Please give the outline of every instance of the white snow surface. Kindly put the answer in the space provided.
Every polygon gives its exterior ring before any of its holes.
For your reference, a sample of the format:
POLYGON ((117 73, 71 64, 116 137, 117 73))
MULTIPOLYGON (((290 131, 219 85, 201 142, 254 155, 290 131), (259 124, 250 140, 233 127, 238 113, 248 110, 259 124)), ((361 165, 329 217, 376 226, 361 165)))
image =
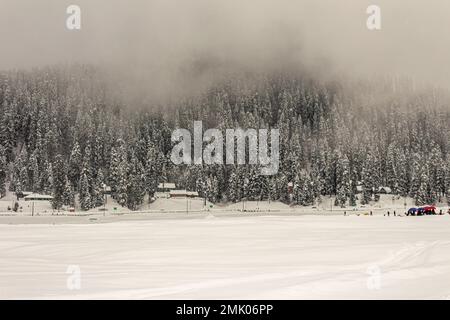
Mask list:
MULTIPOLYGON (((446 299, 450 297, 450 216, 398 217, 378 215, 373 216, 311 215, 288 216, 280 214, 247 216, 240 214, 221 215, 209 212, 186 218, 179 217, 156 219, 150 216, 142 220, 124 219, 109 223, 102 223, 102 216, 94 224, 81 217, 78 223, 49 224, 0 224, 0 299, 42 298, 47 299, 312 299, 446 299), (80 267, 80 290, 71 290, 67 285, 73 275, 66 273, 68 266, 80 267)), ((51 217, 23 217, 31 219, 51 217)))

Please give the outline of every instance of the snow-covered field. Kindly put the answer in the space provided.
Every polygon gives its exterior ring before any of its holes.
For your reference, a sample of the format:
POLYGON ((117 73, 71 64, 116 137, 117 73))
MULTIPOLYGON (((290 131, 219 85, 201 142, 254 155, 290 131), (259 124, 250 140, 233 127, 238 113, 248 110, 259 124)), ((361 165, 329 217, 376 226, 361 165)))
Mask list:
POLYGON ((248 217, 216 214, 195 215, 190 219, 160 219, 126 220, 110 223, 90 223, 82 219, 78 224, 0 224, 0 298, 77 298, 186 299, 289 299, 314 298, 365 299, 430 298, 445 299, 450 297, 450 216, 401 217, 369 216, 289 216, 277 215, 248 217))

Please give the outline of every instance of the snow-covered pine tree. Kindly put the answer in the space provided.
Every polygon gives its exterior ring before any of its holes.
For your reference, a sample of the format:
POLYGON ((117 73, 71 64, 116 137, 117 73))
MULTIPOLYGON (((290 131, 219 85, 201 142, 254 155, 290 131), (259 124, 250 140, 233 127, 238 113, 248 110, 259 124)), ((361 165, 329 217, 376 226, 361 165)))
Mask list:
POLYGON ((159 177, 158 168, 158 157, 156 148, 153 144, 149 144, 147 148, 148 148, 144 170, 144 177, 145 189, 149 197, 149 202, 153 196, 154 197, 156 191, 158 186, 158 175, 159 177))
POLYGON ((374 187, 373 178, 374 174, 374 162, 371 151, 369 150, 365 161, 364 161, 361 175, 362 183, 362 189, 363 187, 362 195, 361 204, 367 204, 372 200, 372 196, 374 187))
POLYGON ((345 154, 339 153, 338 154, 336 169, 336 173, 337 193, 335 203, 336 206, 344 207, 347 201, 347 198, 351 195, 350 174, 350 170, 348 157, 345 154))
POLYGON ((131 156, 130 163, 128 171, 128 176, 129 182, 127 185, 127 201, 126 203, 128 208, 132 210, 137 210, 139 206, 143 203, 145 192, 145 188, 143 176, 144 176, 143 170, 143 166, 133 153, 131 156))
POLYGON ((86 172, 83 172, 81 176, 80 183, 79 197, 79 201, 81 209, 86 211, 92 208, 93 207, 90 190, 89 180, 86 172))
POLYGON ((69 206, 74 207, 75 205, 75 194, 73 188, 73 187, 67 176, 65 176, 64 189, 63 195, 62 197, 63 203, 65 206, 69 206))
POLYGON ((20 168, 19 176, 20 184, 22 188, 20 191, 27 191, 31 188, 29 188, 29 183, 28 168, 26 163, 24 163, 20 168))
POLYGON ((263 197, 265 190, 266 192, 265 180, 264 176, 260 175, 257 166, 252 166, 249 171, 248 173, 248 177, 249 183, 248 181, 247 195, 250 201, 251 200, 259 200, 263 197))
POLYGON ((63 206, 64 202, 63 196, 65 191, 66 177, 66 169, 64 160, 62 155, 58 154, 54 160, 52 178, 53 176, 53 194, 52 207, 55 209, 59 209, 63 206))
POLYGON ((38 161, 37 156, 38 158, 38 152, 34 151, 30 157, 29 162, 29 168, 28 168, 31 179, 30 183, 32 192, 37 193, 41 191, 40 186, 40 170, 38 161))
POLYGON ((40 177, 40 190, 45 194, 51 194, 53 190, 53 176, 52 164, 46 160, 45 160, 43 164, 43 170, 40 177))
POLYGON ((409 191, 409 185, 407 172, 408 164, 405 153, 401 150, 398 155, 397 174, 397 192, 400 196, 405 197, 408 195, 409 191))
POLYGON ((312 182, 310 177, 308 173, 304 172, 303 171, 300 177, 300 188, 299 201, 301 205, 306 206, 312 205, 314 201, 314 194, 312 182))
POLYGON ((237 194, 238 182, 236 171, 234 168, 230 170, 229 178, 228 179, 227 196, 227 200, 234 203, 235 202, 237 202, 237 198, 238 198, 237 194))
POLYGON ((91 198, 93 203, 93 207, 99 207, 103 205, 104 205, 105 200, 104 195, 104 180, 102 170, 97 170, 97 175, 93 182, 93 184, 91 190, 91 198))
POLYGON ((421 185, 422 171, 422 160, 420 155, 417 151, 413 151, 412 155, 412 159, 409 160, 412 161, 411 167, 412 171, 411 176, 410 189, 409 196, 415 199, 417 199, 419 190, 421 185))
POLYGON ((338 190, 338 192, 336 196, 335 205, 336 206, 340 206, 338 207, 344 208, 347 201, 347 190, 345 186, 343 185, 341 185, 338 190))
POLYGON ((12 186, 10 186, 11 191, 18 193, 20 192, 27 191, 28 186, 29 182, 28 180, 27 159, 27 154, 25 148, 22 149, 19 155, 15 160, 13 164, 13 169, 12 186))
MULTIPOLYGON (((117 200, 118 195, 119 191, 119 183, 121 183, 122 176, 126 174, 127 169, 125 164, 126 164, 126 160, 127 156, 125 148, 125 142, 120 138, 116 140, 116 145, 112 147, 110 160, 109 177, 109 185, 111 188, 112 197, 117 200)), ((121 189, 121 193, 125 192, 126 187, 121 189)), ((121 201, 125 206, 126 200, 125 202, 121 201)))
POLYGON ((115 192, 115 196, 114 198, 119 204, 120 205, 124 207, 127 205, 128 201, 128 185, 130 182, 128 175, 128 164, 125 158, 118 166, 117 169, 116 175, 117 183, 115 186, 116 191, 115 192))
POLYGON ((349 199, 349 206, 355 206, 357 205, 356 201, 357 199, 357 195, 356 197, 357 191, 358 175, 356 170, 353 165, 353 167, 349 170, 351 170, 351 176, 350 174, 351 179, 350 184, 350 194, 348 195, 349 199))
POLYGON ((6 194, 6 188, 7 170, 8 170, 7 165, 6 150, 1 144, 0 146, 0 198, 3 198, 6 194))
POLYGON ((75 188, 77 190, 80 182, 80 178, 82 165, 82 158, 81 149, 79 144, 78 141, 75 141, 74 145, 73 145, 69 160, 69 165, 68 176, 71 183, 75 188))
POLYGON ((450 157, 447 161, 446 166, 446 168, 445 173, 446 171, 445 178, 445 186, 447 202, 450 207, 450 157))
POLYGON ((450 190, 448 190, 446 194, 446 197, 447 205, 450 206, 450 190))
POLYGON ((424 205, 429 204, 430 195, 429 192, 429 180, 428 171, 427 169, 423 169, 420 181, 420 186, 416 194, 415 198, 415 202, 417 206, 421 206, 424 205))
POLYGON ((15 116, 18 109, 15 109, 15 105, 10 102, 10 96, 11 92, 9 88, 6 88, 5 91, 2 106, 2 113, 0 116, 0 142, 4 149, 5 155, 8 162, 11 161, 13 148, 15 144, 15 116))
POLYGON ((386 179, 387 185, 392 191, 395 195, 397 192, 398 185, 397 164, 397 149, 395 143, 391 143, 388 148, 387 156, 386 161, 386 179))
POLYGON ((217 176, 211 175, 207 178, 206 183, 206 192, 208 201, 213 202, 211 203, 216 203, 219 194, 219 190, 218 181, 216 177, 217 176))
POLYGON ((379 188, 383 185, 383 174, 385 171, 383 168, 383 157, 379 147, 377 146, 375 149, 373 160, 372 180, 373 192, 375 196, 374 195, 374 200, 377 201, 379 200, 379 196, 378 192, 379 188))
POLYGON ((442 196, 442 192, 445 188, 444 183, 444 176, 442 171, 443 165, 442 154, 440 148, 433 142, 431 146, 431 151, 427 162, 428 166, 429 178, 431 182, 429 185, 429 203, 434 203, 442 196))

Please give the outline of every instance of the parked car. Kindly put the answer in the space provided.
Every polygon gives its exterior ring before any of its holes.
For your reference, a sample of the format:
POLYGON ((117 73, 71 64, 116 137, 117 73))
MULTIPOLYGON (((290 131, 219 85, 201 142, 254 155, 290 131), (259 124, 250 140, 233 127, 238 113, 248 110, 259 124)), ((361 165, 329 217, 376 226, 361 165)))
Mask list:
POLYGON ((412 215, 410 216, 416 216, 417 214, 418 209, 416 208, 410 208, 407 213, 406 215, 408 216, 412 215))
POLYGON ((427 206, 423 208, 424 210, 424 214, 429 215, 436 215, 436 207, 434 206, 427 206))

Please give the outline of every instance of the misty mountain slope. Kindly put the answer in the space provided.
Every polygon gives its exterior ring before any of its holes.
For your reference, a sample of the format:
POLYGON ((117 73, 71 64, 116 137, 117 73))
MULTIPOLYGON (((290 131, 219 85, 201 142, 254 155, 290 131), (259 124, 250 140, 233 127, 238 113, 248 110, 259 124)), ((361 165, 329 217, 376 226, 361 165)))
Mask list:
POLYGON ((153 196, 159 181, 176 181, 180 188, 195 190, 212 202, 237 202, 244 198, 251 200, 289 200, 287 186, 290 181, 295 187, 292 202, 310 206, 326 195, 336 195, 336 206, 354 206, 357 197, 364 203, 378 199, 376 193, 380 186, 390 187, 396 195, 414 197, 418 205, 435 203, 449 198, 450 178, 450 111, 447 94, 434 88, 416 88, 409 80, 375 79, 370 81, 330 80, 316 79, 305 73, 287 72, 264 74, 248 73, 236 74, 216 82, 202 92, 151 103, 149 97, 131 94, 119 81, 112 85, 101 68, 82 65, 57 66, 25 71, 12 71, 0 73, 0 188, 3 195, 8 181, 10 190, 46 193, 55 196, 54 207, 73 204, 76 196, 84 211, 103 204, 102 188, 104 183, 111 186, 114 199, 121 205, 135 210, 143 203, 145 194, 153 196), (257 166, 214 165, 196 166, 174 166, 170 161, 172 130, 176 128, 192 129, 193 122, 202 120, 205 128, 280 128, 280 170, 275 176, 261 176, 257 166), (360 184, 364 193, 356 195, 356 188, 360 184))

